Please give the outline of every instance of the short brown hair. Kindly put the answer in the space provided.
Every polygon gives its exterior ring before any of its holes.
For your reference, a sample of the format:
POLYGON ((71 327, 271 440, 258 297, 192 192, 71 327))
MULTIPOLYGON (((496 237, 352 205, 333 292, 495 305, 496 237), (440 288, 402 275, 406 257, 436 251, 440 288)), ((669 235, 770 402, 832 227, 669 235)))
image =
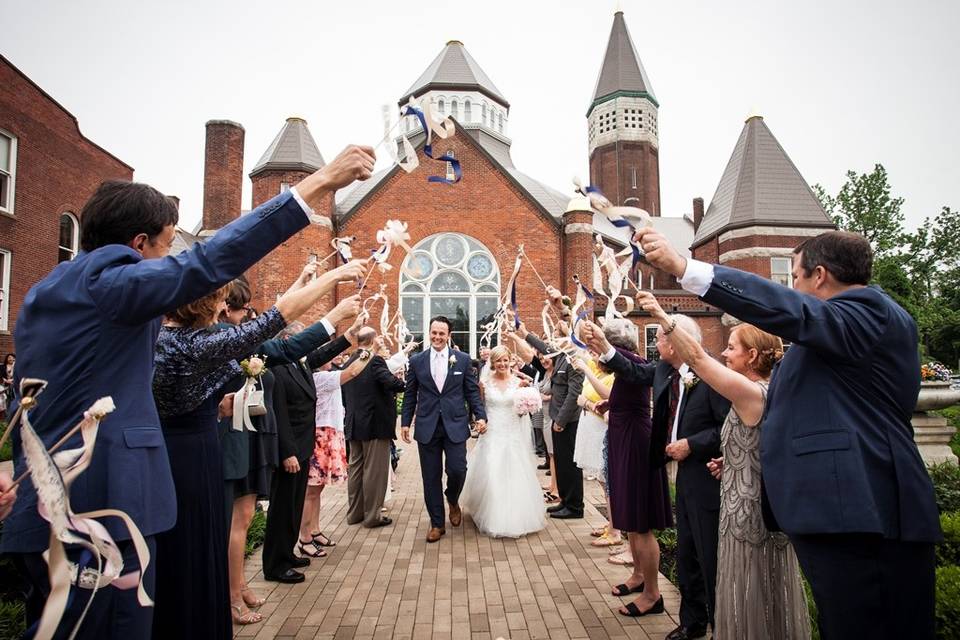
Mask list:
POLYGON ((166 314, 168 319, 190 328, 205 328, 216 322, 219 305, 225 300, 230 288, 228 284, 197 300, 182 306, 175 310, 166 314))
POLYGON ((840 282, 849 285, 867 285, 872 277, 873 252, 868 240, 863 236, 857 233, 842 231, 830 231, 808 239, 803 242, 794 249, 793 253, 800 255, 800 266, 808 278, 817 266, 822 266, 840 282))
POLYGON ((753 364, 754 369, 761 377, 768 378, 777 362, 783 357, 783 344, 780 338, 749 324, 739 324, 732 329, 731 334, 735 334, 739 342, 747 349, 753 349, 757 351, 757 359, 753 364))
POLYGON ((246 309, 251 299, 251 290, 248 282, 244 276, 241 276, 233 281, 228 285, 228 292, 226 296, 226 303, 231 309, 238 310, 246 309))

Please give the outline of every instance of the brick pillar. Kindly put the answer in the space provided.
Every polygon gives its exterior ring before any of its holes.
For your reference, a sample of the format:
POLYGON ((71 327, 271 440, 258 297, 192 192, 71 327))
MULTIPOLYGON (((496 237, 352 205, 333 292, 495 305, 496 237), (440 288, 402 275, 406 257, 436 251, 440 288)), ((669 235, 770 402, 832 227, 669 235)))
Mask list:
MULTIPOLYGON (((315 210, 309 226, 290 238, 265 257, 246 273, 252 288, 252 305, 260 311, 274 304, 277 295, 286 291, 313 254, 319 261, 332 251, 330 243, 334 235, 334 197, 332 192, 325 200, 323 205, 315 210)), ((282 182, 294 186, 310 173, 303 171, 267 170, 252 176, 254 208, 279 194, 282 182)), ((333 294, 324 297, 299 320, 309 323, 319 319, 336 304, 337 296, 333 294)), ((317 273, 323 272, 339 264, 332 257, 317 273)))
POLYGON ((576 292, 572 276, 577 275, 590 288, 592 281, 593 259, 593 228, 592 223, 593 213, 586 198, 577 198, 571 201, 563 217, 562 292, 573 299, 576 292))
POLYGON ((694 234, 697 231, 702 221, 704 214, 704 200, 699 197, 693 199, 693 214, 694 234))
POLYGON ((201 235, 210 235, 239 216, 242 203, 244 130, 240 124, 225 120, 211 120, 206 123, 203 220, 201 235))

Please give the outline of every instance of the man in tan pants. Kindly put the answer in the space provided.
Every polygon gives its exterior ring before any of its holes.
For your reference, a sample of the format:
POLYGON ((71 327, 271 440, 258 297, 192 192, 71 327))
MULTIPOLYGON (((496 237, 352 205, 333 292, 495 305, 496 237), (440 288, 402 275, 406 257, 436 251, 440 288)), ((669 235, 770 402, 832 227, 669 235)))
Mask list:
POLYGON ((351 356, 348 365, 358 358, 365 358, 370 361, 360 374, 342 387, 345 411, 344 436, 349 443, 347 524, 362 524, 369 528, 390 525, 392 520, 381 515, 388 479, 390 460, 390 444, 396 435, 396 405, 395 394, 404 390, 404 382, 391 373, 383 357, 376 355, 374 345, 377 335, 372 327, 364 327, 358 334, 358 350, 351 356))

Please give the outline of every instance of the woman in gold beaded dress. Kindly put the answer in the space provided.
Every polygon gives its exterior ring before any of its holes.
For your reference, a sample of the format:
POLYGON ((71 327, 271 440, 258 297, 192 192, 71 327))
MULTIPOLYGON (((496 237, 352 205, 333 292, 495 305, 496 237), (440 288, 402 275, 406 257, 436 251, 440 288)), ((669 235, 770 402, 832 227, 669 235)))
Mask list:
MULTIPOLYGON (((774 366, 782 356, 782 340, 751 325, 741 324, 733 328, 724 355, 726 367, 709 356, 695 340, 678 327, 668 334, 672 345, 700 379, 733 403, 721 432, 722 457, 707 464, 712 474, 721 479, 721 501, 714 637, 719 640, 809 639, 811 635, 806 602, 797 558, 786 536, 781 533, 768 531, 764 523, 761 504, 760 431, 770 377, 774 366)), ((640 292, 637 303, 666 329, 670 329, 670 319, 649 292, 640 292)))

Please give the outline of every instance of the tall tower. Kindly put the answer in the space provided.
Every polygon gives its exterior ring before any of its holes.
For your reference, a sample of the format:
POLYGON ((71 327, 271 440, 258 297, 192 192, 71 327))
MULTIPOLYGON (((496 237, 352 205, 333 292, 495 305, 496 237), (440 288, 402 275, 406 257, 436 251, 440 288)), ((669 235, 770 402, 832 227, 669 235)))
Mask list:
POLYGON ((634 46, 621 11, 617 11, 615 15, 605 55, 597 81, 592 101, 587 113, 590 173, 591 183, 599 187, 615 205, 637 206, 656 216, 661 215, 659 183, 658 130, 658 104, 650 82, 634 46))

